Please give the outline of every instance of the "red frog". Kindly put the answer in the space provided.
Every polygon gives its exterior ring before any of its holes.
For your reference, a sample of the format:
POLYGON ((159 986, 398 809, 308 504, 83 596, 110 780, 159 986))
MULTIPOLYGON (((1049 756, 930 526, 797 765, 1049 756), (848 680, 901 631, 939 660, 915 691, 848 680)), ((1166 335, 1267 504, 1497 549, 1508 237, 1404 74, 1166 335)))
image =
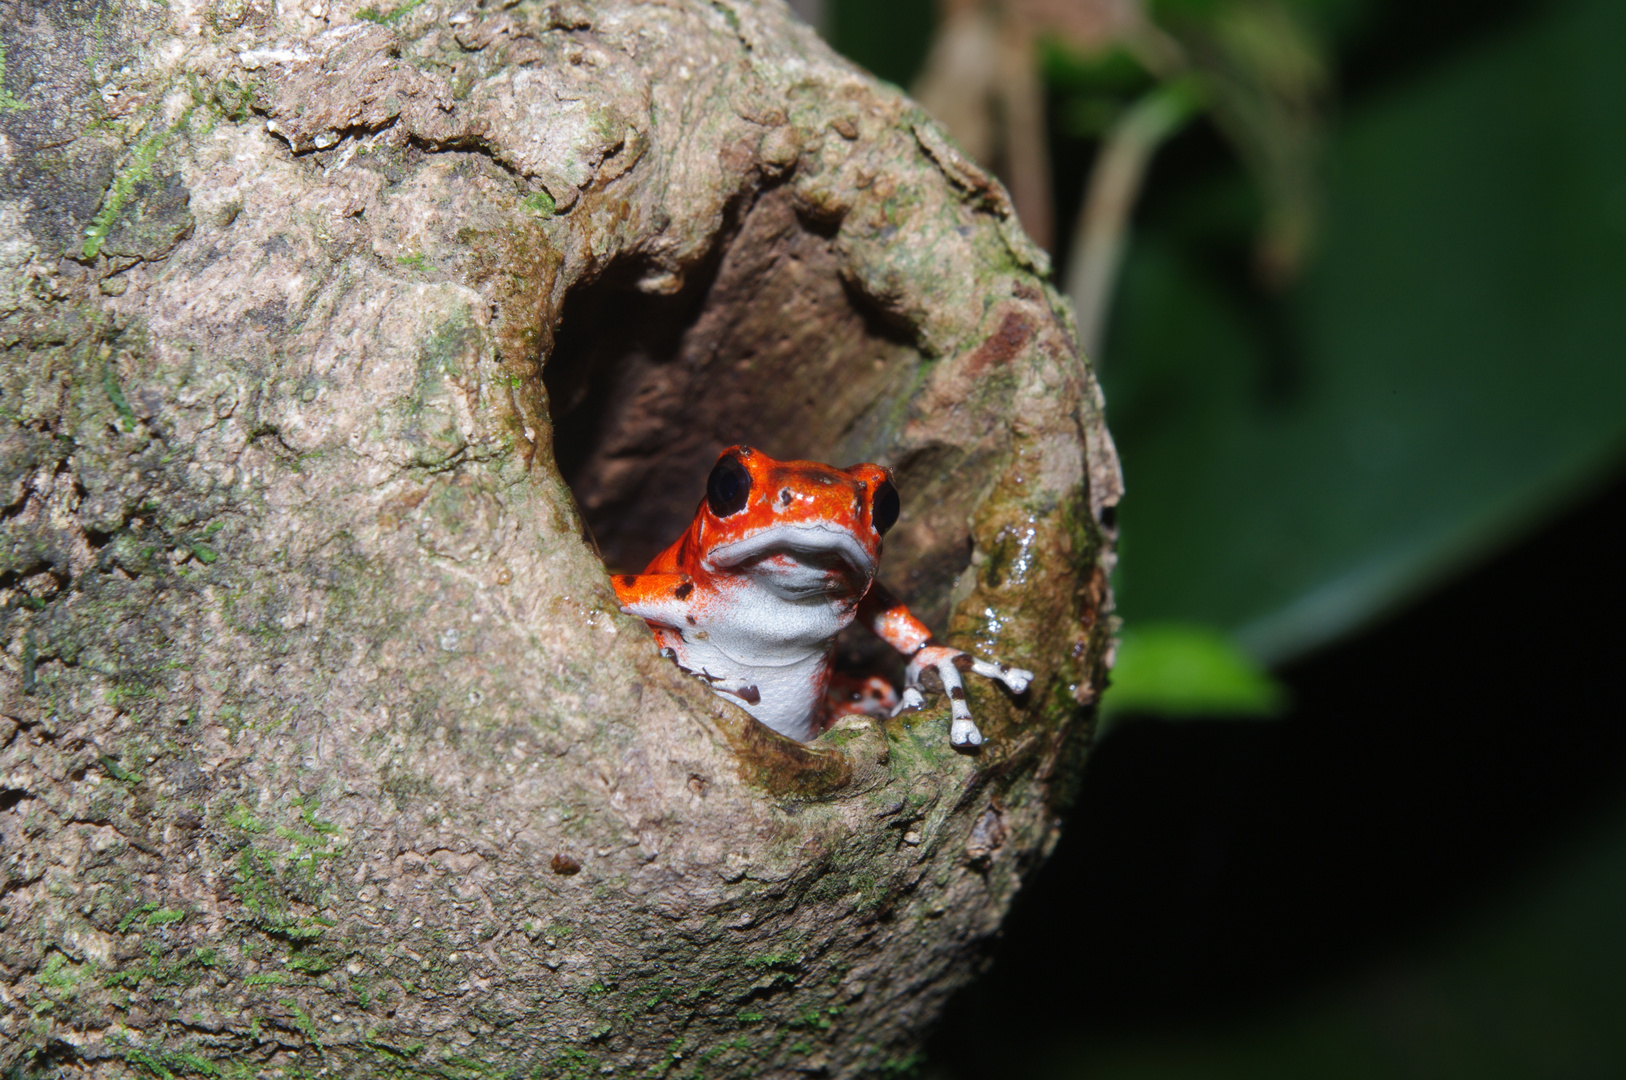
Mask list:
POLYGON ((972 719, 960 675, 965 669, 1002 682, 1018 694, 1027 688, 1033 674, 934 643, 929 629, 875 579, 885 532, 897 521, 901 502, 888 469, 871 463, 843 469, 808 461, 778 461, 745 445, 724 450, 708 478, 706 493, 688 530, 639 574, 612 578, 622 611, 647 620, 664 654, 774 730, 802 742, 816 737, 840 715, 851 712, 917 709, 924 705, 920 677, 934 670, 951 700, 951 744, 962 749, 978 746, 984 739, 972 719), (835 637, 856 618, 909 659, 902 700, 883 679, 871 678, 856 693, 830 694, 835 637))

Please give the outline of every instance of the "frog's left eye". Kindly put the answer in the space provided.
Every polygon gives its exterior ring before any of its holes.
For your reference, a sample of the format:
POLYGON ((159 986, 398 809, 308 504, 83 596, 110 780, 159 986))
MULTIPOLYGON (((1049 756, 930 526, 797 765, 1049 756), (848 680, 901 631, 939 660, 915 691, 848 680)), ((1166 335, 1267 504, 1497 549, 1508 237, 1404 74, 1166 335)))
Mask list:
POLYGON ((872 499, 871 510, 872 523, 878 534, 884 535, 897 521, 900 511, 900 500, 897 492, 891 481, 883 480, 876 489, 872 499))
POLYGON ((707 503, 713 514, 720 518, 731 516, 744 508, 748 500, 751 488, 751 475, 737 459, 731 455, 719 460, 710 474, 707 485, 707 503))

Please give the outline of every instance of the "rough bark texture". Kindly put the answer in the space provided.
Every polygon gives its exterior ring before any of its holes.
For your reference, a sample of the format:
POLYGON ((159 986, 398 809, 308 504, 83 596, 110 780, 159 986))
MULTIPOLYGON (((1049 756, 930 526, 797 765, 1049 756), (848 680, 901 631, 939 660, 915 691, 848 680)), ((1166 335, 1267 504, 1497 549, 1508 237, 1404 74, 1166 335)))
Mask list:
POLYGON ((967 978, 1021 882, 1052 844, 1107 664, 1113 452, 1065 310, 1004 196, 907 98, 838 60, 778 4, 734 0, 462 7, 412 0, 391 11, 247 0, 0 3, 0 411, 0 1067, 20 1075, 739 1076, 900 1074, 946 995, 967 978), (1021 700, 974 680, 970 700, 990 744, 970 755, 948 748, 946 701, 898 722, 847 721, 806 748, 770 733, 656 656, 647 629, 617 612, 604 566, 635 568, 691 514, 712 454, 736 440, 785 456, 891 464, 905 499, 882 574, 949 639, 1040 673, 1021 700))

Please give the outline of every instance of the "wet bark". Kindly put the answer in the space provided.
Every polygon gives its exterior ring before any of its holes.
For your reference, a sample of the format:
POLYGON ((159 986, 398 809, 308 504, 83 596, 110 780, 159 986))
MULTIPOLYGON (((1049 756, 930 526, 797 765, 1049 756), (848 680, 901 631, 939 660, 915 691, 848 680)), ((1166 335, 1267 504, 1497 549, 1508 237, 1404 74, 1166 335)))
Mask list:
MULTIPOLYGON (((697 1075, 897 1074, 1050 845, 1085 749, 1110 643, 1111 514, 1120 486, 1096 390, 1044 261, 1015 224, 1008 198, 907 98, 842 62, 777 4, 738 1, 372 8, 218 0, 214 4, 0 4, 0 348, 0 1068, 47 1075, 697 1075), (1020 700, 978 680, 970 702, 989 743, 973 755, 949 749, 946 700, 897 722, 846 721, 808 747, 776 736, 657 657, 645 627, 617 613, 605 568, 637 568, 691 513, 712 454, 738 440, 780 456, 892 465, 904 497, 882 574, 948 640, 1039 672, 1020 700)), ((853 661, 885 662, 855 639, 853 661)))

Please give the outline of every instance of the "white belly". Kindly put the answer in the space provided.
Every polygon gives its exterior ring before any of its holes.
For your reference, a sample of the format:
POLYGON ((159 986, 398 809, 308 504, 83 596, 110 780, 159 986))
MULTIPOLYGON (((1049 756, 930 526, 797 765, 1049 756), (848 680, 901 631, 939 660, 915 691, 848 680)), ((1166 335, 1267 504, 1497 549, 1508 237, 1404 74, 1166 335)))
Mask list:
POLYGON ((779 733, 805 742, 813 737, 821 715, 834 639, 853 619, 855 604, 821 598, 810 601, 789 601, 765 589, 755 588, 747 581, 731 592, 723 609, 727 616, 702 620, 696 626, 670 629, 663 638, 681 667, 710 683, 717 694, 747 710, 753 717, 779 733))

